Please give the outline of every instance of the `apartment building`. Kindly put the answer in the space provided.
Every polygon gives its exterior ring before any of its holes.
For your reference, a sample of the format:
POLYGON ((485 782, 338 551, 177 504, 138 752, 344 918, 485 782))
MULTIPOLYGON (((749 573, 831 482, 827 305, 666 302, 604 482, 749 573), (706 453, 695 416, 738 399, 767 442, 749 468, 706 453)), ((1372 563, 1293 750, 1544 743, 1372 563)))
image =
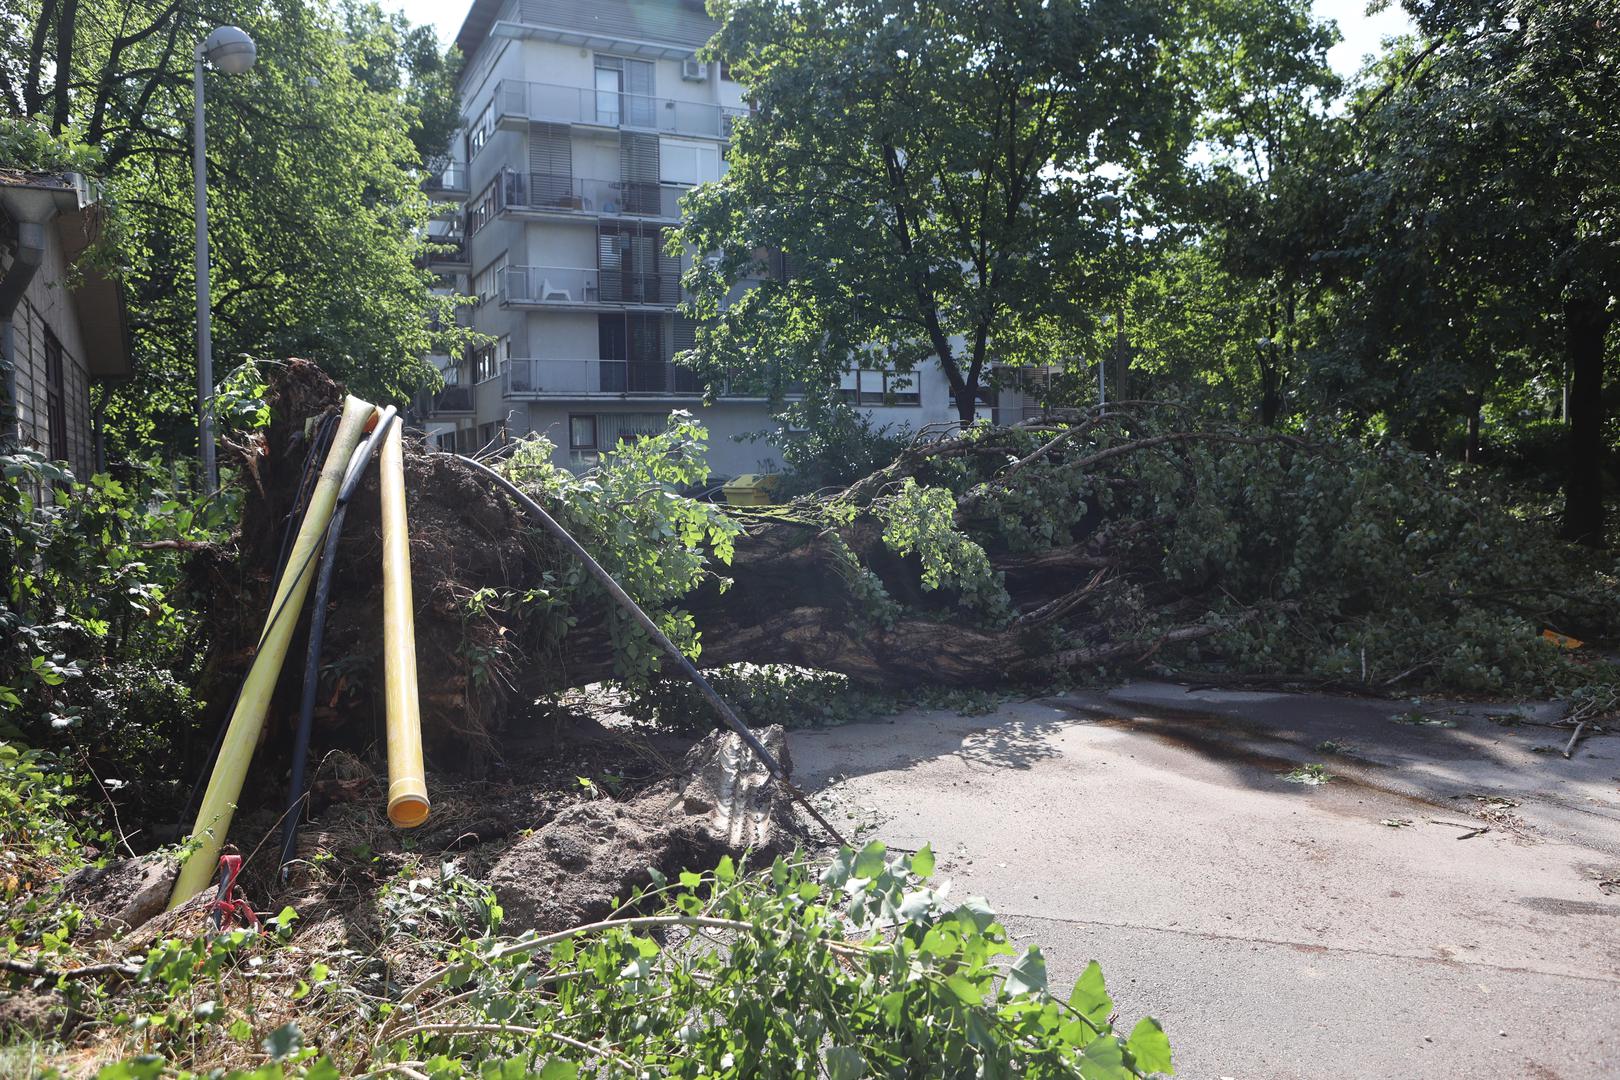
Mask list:
MULTIPOLYGON (((681 196, 693 186, 722 176, 732 123, 747 112, 742 90, 718 65, 699 62, 694 54, 718 29, 698 0, 475 0, 457 39, 467 63, 460 84, 464 131, 426 184, 442 211, 433 220, 431 265, 446 288, 476 296, 468 323, 495 341, 465 357, 434 357, 448 385, 418 410, 429 433, 464 451, 531 432, 544 432, 558 447, 558 463, 585 467, 618 441, 661 430, 672 408, 693 410, 710 429, 710 467, 720 476, 777 469, 781 451, 767 441, 739 442, 733 437, 774 428, 765 399, 726 395, 704 407, 699 381, 671 359, 692 344, 695 325, 678 311, 683 260, 665 254, 665 233, 679 222, 681 196)), ((843 393, 881 424, 919 427, 956 417, 944 377, 931 363, 903 381, 877 370, 845 375, 843 393)))

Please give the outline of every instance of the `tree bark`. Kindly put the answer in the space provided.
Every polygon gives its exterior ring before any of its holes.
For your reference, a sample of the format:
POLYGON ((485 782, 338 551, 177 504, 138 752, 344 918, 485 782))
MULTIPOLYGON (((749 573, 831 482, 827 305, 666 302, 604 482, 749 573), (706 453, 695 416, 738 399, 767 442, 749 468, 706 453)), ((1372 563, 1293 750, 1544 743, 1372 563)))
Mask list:
POLYGON ((73 55, 78 0, 63 0, 60 17, 58 21, 54 78, 54 103, 51 128, 54 135, 60 136, 67 127, 70 99, 69 89, 72 81, 73 55))
POLYGON ((1607 334, 1614 321, 1601 297, 1583 297, 1567 302, 1564 309, 1566 350, 1571 376, 1565 488, 1564 534, 1568 539, 1594 547, 1605 547, 1605 512, 1603 488, 1606 456, 1603 435, 1604 356, 1607 334))
POLYGON ((1481 412, 1483 402, 1481 394, 1469 394, 1468 399, 1468 411, 1466 419, 1466 434, 1464 450, 1464 461, 1468 464, 1478 464, 1480 445, 1481 412))

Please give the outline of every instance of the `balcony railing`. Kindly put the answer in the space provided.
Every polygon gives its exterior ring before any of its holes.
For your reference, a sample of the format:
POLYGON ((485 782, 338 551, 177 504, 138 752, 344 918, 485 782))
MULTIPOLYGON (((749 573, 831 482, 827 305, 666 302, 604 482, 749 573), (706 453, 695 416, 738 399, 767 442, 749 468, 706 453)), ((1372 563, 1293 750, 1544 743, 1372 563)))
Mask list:
POLYGON ((673 306, 680 301, 679 275, 675 273, 640 273, 582 268, 531 266, 509 266, 501 272, 500 292, 503 302, 519 304, 572 305, 638 305, 673 306))
POLYGON ((468 252, 465 238, 460 236, 435 236, 431 235, 426 238, 430 246, 423 256, 425 264, 429 267, 468 265, 468 252))
POLYGON ((517 80, 503 80, 496 85, 493 98, 495 119, 568 123, 729 139, 735 118, 746 114, 745 110, 660 97, 517 80))
POLYGON ((679 219, 679 197, 689 189, 685 186, 579 178, 544 173, 503 170, 497 189, 499 208, 612 216, 640 216, 679 219))
POLYGON ((702 393, 703 385, 694 372, 667 361, 619 361, 595 359, 514 359, 509 360, 505 375, 504 394, 510 398, 531 398, 609 395, 673 395, 694 396, 702 393))
POLYGON ((429 194, 456 194, 465 195, 469 190, 469 178, 466 163, 441 161, 429 164, 429 173, 422 183, 422 189, 429 194))
POLYGON ((418 411, 429 417, 449 414, 470 413, 474 412, 472 388, 464 386, 447 386, 435 394, 421 396, 418 400, 418 411))

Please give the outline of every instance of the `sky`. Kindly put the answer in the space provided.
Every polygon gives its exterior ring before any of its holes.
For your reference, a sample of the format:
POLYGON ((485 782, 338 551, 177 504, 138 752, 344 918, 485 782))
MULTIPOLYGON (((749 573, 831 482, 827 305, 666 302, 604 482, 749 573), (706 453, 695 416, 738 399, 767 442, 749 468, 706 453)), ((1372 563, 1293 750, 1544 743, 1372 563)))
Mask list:
MULTIPOLYGON (((1378 51, 1382 38, 1402 33, 1410 29, 1410 21, 1396 1, 1384 11, 1370 18, 1365 12, 1367 0, 1313 0, 1313 8, 1318 17, 1335 19, 1345 40, 1330 52, 1329 60, 1335 71, 1347 77, 1359 69, 1363 56, 1378 51)), ((457 32, 470 6, 470 0, 383 0, 384 5, 403 11, 413 23, 433 23, 442 42, 448 44, 457 32)))
POLYGON ((1366 13, 1367 0, 1313 0, 1313 10, 1318 18, 1332 19, 1338 23, 1343 40, 1329 52, 1329 63, 1340 76, 1348 78, 1360 69, 1364 56, 1380 52, 1382 39, 1409 32, 1412 28, 1411 20, 1397 2, 1393 2, 1383 11, 1370 17, 1366 13))

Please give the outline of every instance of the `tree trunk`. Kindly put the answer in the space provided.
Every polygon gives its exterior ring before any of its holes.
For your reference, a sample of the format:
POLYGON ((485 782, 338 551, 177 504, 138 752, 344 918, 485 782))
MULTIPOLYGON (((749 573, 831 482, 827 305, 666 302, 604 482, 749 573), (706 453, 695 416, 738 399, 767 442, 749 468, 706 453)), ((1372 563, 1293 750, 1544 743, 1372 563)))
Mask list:
POLYGON ((954 392, 954 399, 958 413, 959 421, 963 427, 969 426, 975 421, 978 398, 978 386, 972 383, 964 382, 962 388, 954 392))
POLYGON ((60 136, 67 127, 70 99, 69 89, 72 82, 73 54, 78 0, 63 0, 57 27, 56 57, 53 77, 54 81, 54 104, 51 128, 53 135, 60 136))
POLYGON ((1568 539, 1599 548, 1606 544, 1603 487, 1606 455, 1603 440, 1604 357, 1607 334, 1614 320, 1600 299, 1585 297, 1567 302, 1564 308, 1566 349, 1571 376, 1565 489, 1564 534, 1568 539))
POLYGON ((1482 400, 1482 395, 1470 394, 1468 398, 1469 410, 1466 419, 1466 434, 1464 452, 1464 462, 1470 464, 1477 464, 1479 455, 1482 400))

